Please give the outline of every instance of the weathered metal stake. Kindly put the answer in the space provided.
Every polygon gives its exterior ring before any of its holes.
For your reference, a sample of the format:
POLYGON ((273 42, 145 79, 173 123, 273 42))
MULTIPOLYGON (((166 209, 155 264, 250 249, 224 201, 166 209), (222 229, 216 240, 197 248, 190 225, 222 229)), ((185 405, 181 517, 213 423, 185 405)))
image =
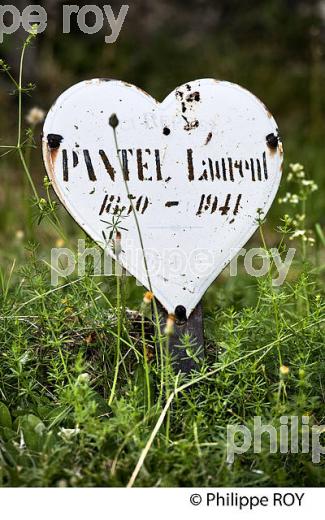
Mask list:
MULTIPOLYGON (((193 369, 198 369, 199 359, 203 359, 204 355, 203 313, 201 301, 193 311, 188 319, 186 315, 186 309, 180 305, 175 308, 175 317, 174 334, 169 337, 169 348, 173 366, 176 372, 180 371, 184 373, 188 373, 193 369), (185 333, 190 335, 190 346, 187 352, 183 344, 182 337, 185 333)), ((167 322, 168 314, 162 306, 158 303, 158 309, 161 319, 163 328, 167 322)))

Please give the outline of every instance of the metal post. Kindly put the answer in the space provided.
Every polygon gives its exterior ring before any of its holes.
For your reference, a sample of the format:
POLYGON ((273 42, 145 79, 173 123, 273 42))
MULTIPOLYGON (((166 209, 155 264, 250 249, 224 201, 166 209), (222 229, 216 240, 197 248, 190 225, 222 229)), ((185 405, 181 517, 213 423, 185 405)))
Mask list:
MULTIPOLYGON (((173 366, 176 371, 180 371, 184 373, 188 373, 193 369, 197 369, 199 360, 204 358, 204 343, 203 320, 203 313, 201 301, 196 307, 187 319, 185 307, 180 305, 175 308, 175 319, 174 332, 169 339, 169 348, 173 366), (189 333, 191 345, 187 352, 183 345, 182 336, 189 333)), ((162 325, 165 326, 168 316, 166 310, 158 303, 158 310, 161 317, 162 325)))

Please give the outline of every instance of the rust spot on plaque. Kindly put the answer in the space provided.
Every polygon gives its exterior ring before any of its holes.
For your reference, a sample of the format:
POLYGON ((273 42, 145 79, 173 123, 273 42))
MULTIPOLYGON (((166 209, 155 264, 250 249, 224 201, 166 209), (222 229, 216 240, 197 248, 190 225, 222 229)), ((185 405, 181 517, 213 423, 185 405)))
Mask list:
POLYGON ((49 178, 51 182, 52 186, 59 195, 60 191, 56 181, 56 176, 55 178, 54 170, 53 153, 57 153, 57 150, 51 150, 47 142, 44 139, 43 144, 43 153, 48 173, 49 178))
POLYGON ((198 120, 195 120, 191 121, 186 121, 184 128, 185 131, 190 131, 196 128, 198 128, 199 124, 199 122, 198 120))
POLYGON ((63 138, 61 135, 57 134, 48 134, 47 137, 47 142, 50 152, 52 162, 54 163, 56 159, 58 151, 62 142, 63 138))
POLYGON ((58 149, 63 139, 63 138, 61 135, 57 134, 48 134, 47 136, 47 140, 48 144, 51 149, 58 149))
POLYGON ((199 102, 200 100, 200 93, 198 91, 194 91, 196 92, 193 92, 186 97, 186 101, 189 102, 199 102))
POLYGON ((266 136, 266 142, 271 154, 271 155, 275 154, 279 144, 279 137, 274 134, 275 133, 271 133, 266 136))

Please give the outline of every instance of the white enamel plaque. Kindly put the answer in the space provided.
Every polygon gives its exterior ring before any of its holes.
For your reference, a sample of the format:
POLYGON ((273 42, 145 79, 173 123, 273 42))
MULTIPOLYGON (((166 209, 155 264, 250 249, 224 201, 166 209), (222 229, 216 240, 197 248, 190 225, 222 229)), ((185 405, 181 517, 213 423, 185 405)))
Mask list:
POLYGON ((62 203, 82 228, 115 259, 115 252, 111 242, 113 230, 121 233, 121 249, 116 260, 145 286, 149 287, 135 218, 130 199, 138 218, 154 294, 170 314, 178 304, 184 306, 189 316, 211 283, 245 244, 257 228, 257 214, 259 209, 266 215, 276 194, 281 177, 282 147, 274 119, 262 103, 252 94, 235 84, 208 79, 194 81, 176 88, 161 104, 136 87, 119 81, 94 79, 76 84, 61 95, 48 113, 43 131, 43 153, 47 172, 62 203), (112 114, 116 114, 119 123, 116 129, 118 152, 115 144, 113 128, 108 124, 112 114))

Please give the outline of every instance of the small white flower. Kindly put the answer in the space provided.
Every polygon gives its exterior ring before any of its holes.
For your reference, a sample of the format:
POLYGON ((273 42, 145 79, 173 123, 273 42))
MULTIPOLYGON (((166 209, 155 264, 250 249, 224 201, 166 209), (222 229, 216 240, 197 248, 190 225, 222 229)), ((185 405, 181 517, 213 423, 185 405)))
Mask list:
POLYGON ((21 356, 20 361, 21 365, 25 365, 29 360, 29 354, 27 351, 21 356))
POLYGON ((291 197, 292 196, 290 192, 287 192, 285 196, 283 198, 279 198, 278 201, 281 205, 281 203, 285 203, 289 201, 291 197))
POLYGON ((297 173, 301 172, 304 168, 300 163, 292 163, 291 162, 290 167, 292 171, 292 172, 297 173))
POLYGON ((290 237, 290 240, 292 240, 296 238, 303 237, 305 235, 306 231, 304 230, 299 230, 299 229, 295 231, 294 232, 290 237))
POLYGON ((83 373, 79 375, 77 379, 77 383, 82 384, 88 384, 90 381, 90 375, 87 373, 83 373))
POLYGON ((27 123, 33 126, 35 126, 43 122, 45 117, 45 111, 37 107, 33 107, 28 113, 26 117, 26 119, 27 123))
POLYGON ((292 194, 289 200, 290 203, 293 204, 298 204, 299 202, 299 198, 297 194, 292 194))
POLYGON ((71 439, 79 434, 80 430, 77 426, 76 428, 72 429, 60 428, 60 431, 58 435, 62 438, 66 440, 70 440, 71 439))
POLYGON ((318 185, 312 180, 308 180, 304 179, 303 181, 302 179, 302 185, 306 187, 309 187, 312 192, 317 190, 318 189, 318 185))
POLYGON ((305 214, 296 214, 296 218, 299 222, 303 222, 305 220, 306 216, 305 214))
POLYGON ((16 239, 19 240, 23 240, 24 236, 24 231, 22 230, 17 230, 15 234, 16 239))

